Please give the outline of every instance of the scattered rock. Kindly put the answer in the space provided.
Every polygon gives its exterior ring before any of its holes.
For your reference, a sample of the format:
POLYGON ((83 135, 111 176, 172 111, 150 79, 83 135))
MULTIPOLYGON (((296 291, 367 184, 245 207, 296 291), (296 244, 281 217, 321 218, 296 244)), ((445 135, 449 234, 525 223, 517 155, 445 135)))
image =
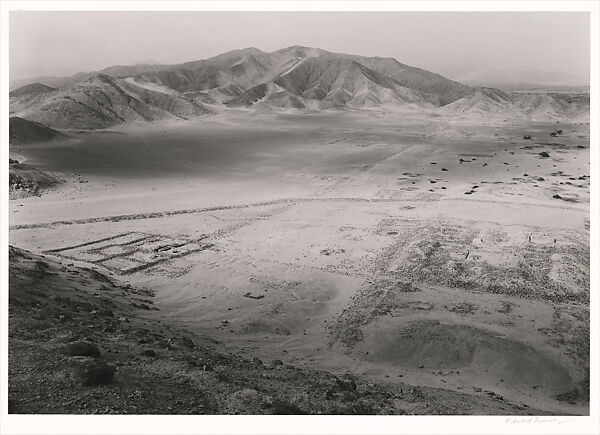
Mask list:
POLYGON ((233 392, 227 396, 227 410, 232 414, 252 414, 259 413, 255 411, 263 408, 263 403, 268 401, 261 393, 254 389, 247 388, 233 392))
POLYGON ((576 389, 578 388, 574 388, 573 390, 563 393, 556 395, 555 398, 559 401, 564 401, 570 404, 576 404, 578 400, 580 397, 580 392, 576 389))
MULTIPOLYGON (((256 300, 261 299, 265 297, 264 295, 254 295, 250 292, 247 292, 242 296, 250 299, 254 299, 256 300)), ((331 255, 328 253, 324 254, 327 255, 331 255)))

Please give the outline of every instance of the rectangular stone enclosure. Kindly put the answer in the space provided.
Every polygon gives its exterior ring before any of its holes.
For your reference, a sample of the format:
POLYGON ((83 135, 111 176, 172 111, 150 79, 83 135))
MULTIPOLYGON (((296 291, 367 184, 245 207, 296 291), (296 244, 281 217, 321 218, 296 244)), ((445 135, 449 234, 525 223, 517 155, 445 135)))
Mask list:
POLYGON ((201 242, 208 237, 204 235, 199 238, 192 239, 181 236, 176 237, 137 232, 128 232, 76 245, 44 251, 45 253, 59 256, 65 258, 95 264, 119 274, 129 274, 147 269, 162 263, 210 248, 214 244, 201 242))

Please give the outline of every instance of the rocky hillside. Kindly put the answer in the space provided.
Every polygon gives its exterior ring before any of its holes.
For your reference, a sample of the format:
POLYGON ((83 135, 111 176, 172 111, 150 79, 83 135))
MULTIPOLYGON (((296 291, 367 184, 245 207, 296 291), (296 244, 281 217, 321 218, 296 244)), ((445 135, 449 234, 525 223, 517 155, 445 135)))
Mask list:
POLYGON ((440 113, 452 116, 487 117, 495 116, 506 118, 517 118, 543 122, 554 121, 588 122, 590 105, 589 94, 567 94, 547 93, 549 94, 519 92, 510 94, 493 88, 476 88, 468 92, 461 98, 441 108, 440 113))
POLYGON ((41 171, 30 165, 21 163, 17 160, 9 159, 9 195, 10 199, 21 198, 31 196, 39 196, 44 191, 58 184, 62 181, 54 175, 41 171))
POLYGON ((34 82, 38 82, 53 88, 63 88, 71 86, 78 82, 88 80, 98 74, 105 74, 117 78, 123 78, 141 74, 147 72, 162 70, 170 65, 156 64, 136 64, 134 65, 114 65, 95 72, 80 72, 73 75, 64 77, 46 76, 29 79, 11 81, 10 84, 11 93, 19 88, 34 82))
POLYGON ((513 94, 512 100, 514 101, 515 106, 522 110, 530 119, 538 121, 560 121, 565 119, 565 118, 580 122, 585 122, 589 121, 590 112, 590 98, 589 94, 582 93, 578 94, 571 94, 549 93, 546 94, 521 92, 513 94))
POLYGON ((289 47, 270 53, 253 48, 232 51, 212 58, 171 67, 163 71, 149 73, 142 75, 146 80, 155 81, 183 92, 194 92, 197 98, 223 102, 229 105, 251 105, 266 97, 273 106, 278 106, 283 92, 283 107, 288 107, 289 101, 293 100, 292 106, 306 107, 309 102, 317 102, 324 108, 350 106, 359 107, 394 103, 398 104, 417 103, 424 106, 445 104, 458 98, 470 88, 433 73, 404 65, 391 58, 367 57, 336 53, 314 48, 302 47, 289 47), (277 96, 273 99, 268 91, 273 90, 277 96))
POLYGON ((271 361, 243 358, 223 350, 218 342, 176 328, 158 316, 151 291, 120 283, 94 270, 59 262, 10 246, 9 251, 9 413, 82 414, 464 414, 541 414, 538 410, 510 404, 499 396, 484 398, 442 390, 397 383, 386 385, 372 383, 349 376, 295 367, 278 360, 271 361))
POLYGON ((14 90, 9 93, 9 97, 13 97, 34 96, 43 94, 55 91, 56 89, 38 82, 25 85, 14 90))
POLYGON ((11 115, 16 115, 45 125, 52 128, 65 129, 97 129, 132 121, 148 121, 172 118, 185 118, 210 113, 209 109, 172 90, 166 92, 156 88, 149 88, 139 84, 135 81, 129 81, 102 74, 98 74, 85 81, 79 82, 69 87, 45 94, 45 98, 24 94, 22 88, 12 91, 21 96, 10 98, 11 115))
MULTIPOLYGON (((61 179, 53 174, 41 171, 31 165, 22 163, 15 159, 9 158, 9 197, 13 199, 31 196, 39 196, 45 191, 62 182, 61 179)), ((9 145, 18 145, 42 143, 67 138, 66 134, 48 127, 36 122, 17 117, 11 117, 9 123, 9 145)), ((35 86, 31 89, 40 89, 44 92, 43 88, 35 86)))
POLYGON ((31 121, 18 117, 11 117, 9 121, 9 144, 20 144, 38 142, 45 142, 64 137, 65 135, 58 131, 36 122, 31 121))
POLYGON ((234 107, 267 106, 272 109, 356 109, 376 107, 400 107, 449 115, 485 117, 493 116, 539 120, 563 119, 580 122, 589 119, 589 98, 575 98, 575 104, 558 95, 546 95, 542 99, 531 98, 523 94, 510 94, 494 88, 470 87, 429 71, 405 65, 392 58, 370 57, 330 52, 316 48, 294 46, 268 53, 255 48, 236 50, 207 59, 175 65, 142 65, 109 67, 97 73, 81 73, 62 79, 39 79, 33 92, 30 84, 11 92, 10 113, 60 128, 101 128, 127 121, 162 119, 166 117, 186 118, 210 112, 204 104, 234 107))

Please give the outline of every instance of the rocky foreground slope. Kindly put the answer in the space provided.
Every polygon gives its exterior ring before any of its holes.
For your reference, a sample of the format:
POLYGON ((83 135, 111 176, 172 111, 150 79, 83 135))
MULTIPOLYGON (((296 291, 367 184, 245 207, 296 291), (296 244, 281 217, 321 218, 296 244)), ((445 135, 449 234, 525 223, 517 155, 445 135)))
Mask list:
POLYGON ((386 385, 372 383, 349 376, 295 367, 276 360, 245 359, 225 351, 222 345, 201 335, 193 335, 157 318, 151 291, 121 284, 94 270, 57 262, 21 249, 9 247, 9 413, 160 414, 541 414, 538 410, 510 404, 498 395, 487 398, 476 397, 444 390, 400 384, 386 385))
POLYGON ((211 58, 174 65, 142 65, 110 67, 96 73, 81 73, 65 78, 40 78, 38 83, 28 84, 11 92, 10 113, 60 129, 83 128, 89 129, 102 128, 129 121, 149 121, 168 118, 187 118, 211 112, 208 106, 304 110, 357 109, 378 107, 399 108, 457 116, 494 116, 538 120, 566 119, 578 122, 589 120, 589 94, 578 95, 574 98, 551 94, 538 98, 525 93, 508 94, 497 89, 468 86, 428 71, 403 64, 392 58, 370 57, 330 52, 316 48, 293 46, 269 53, 253 48, 232 51, 211 58))

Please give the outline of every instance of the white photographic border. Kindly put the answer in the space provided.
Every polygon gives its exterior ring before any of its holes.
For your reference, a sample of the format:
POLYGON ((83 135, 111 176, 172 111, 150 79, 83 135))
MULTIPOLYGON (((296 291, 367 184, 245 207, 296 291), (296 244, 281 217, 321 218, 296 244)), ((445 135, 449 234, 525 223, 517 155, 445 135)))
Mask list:
POLYGON ((0 1, 1 9, 1 107, 0 124, 1 140, 0 153, 1 157, 0 300, 0 434, 153 434, 298 434, 302 433, 313 434, 428 434, 435 433, 458 434, 508 433, 523 434, 600 434, 599 370, 599 273, 599 170, 598 92, 599 66, 599 1, 321 1, 50 1, 0 1), (590 416, 563 417, 449 416, 173 416, 131 416, 16 415, 7 413, 8 369, 8 254, 9 235, 8 188, 9 58, 9 14, 11 10, 66 11, 329 11, 582 11, 590 13, 591 54, 590 94, 591 98, 590 137, 591 190, 590 201, 591 225, 590 233, 591 275, 590 309, 591 313, 590 416))

